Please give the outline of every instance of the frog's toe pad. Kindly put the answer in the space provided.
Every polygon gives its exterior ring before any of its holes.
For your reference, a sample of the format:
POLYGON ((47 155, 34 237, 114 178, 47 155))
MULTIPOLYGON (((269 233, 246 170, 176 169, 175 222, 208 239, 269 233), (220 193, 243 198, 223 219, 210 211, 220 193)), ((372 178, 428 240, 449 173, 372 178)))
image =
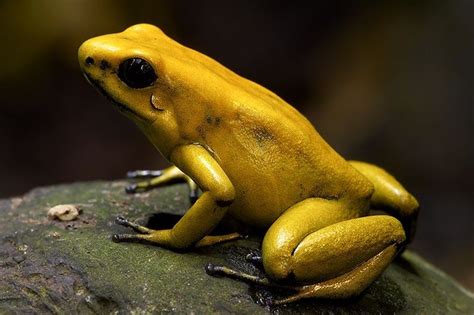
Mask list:
POLYGON ((122 241, 122 238, 120 234, 113 234, 111 238, 113 242, 116 242, 117 243, 122 241))
POLYGON ((116 225, 117 224, 126 226, 128 224, 128 220, 126 219, 122 216, 117 216, 115 220, 116 225))
POLYGON ((255 263, 259 264, 262 263, 262 256, 257 253, 253 252, 251 252, 245 256, 245 260, 248 262, 255 263))
POLYGON ((206 273, 209 275, 216 277, 220 275, 219 268, 219 266, 217 266, 211 263, 207 263, 209 264, 206 264, 205 269, 206 273))
POLYGON ((130 179, 143 178, 158 177, 162 175, 163 173, 163 171, 159 170, 132 170, 134 171, 129 171, 126 173, 126 177, 130 179))
POLYGON ((137 190, 138 186, 136 184, 132 184, 126 187, 125 188, 125 192, 129 194, 133 194, 137 192, 137 190))

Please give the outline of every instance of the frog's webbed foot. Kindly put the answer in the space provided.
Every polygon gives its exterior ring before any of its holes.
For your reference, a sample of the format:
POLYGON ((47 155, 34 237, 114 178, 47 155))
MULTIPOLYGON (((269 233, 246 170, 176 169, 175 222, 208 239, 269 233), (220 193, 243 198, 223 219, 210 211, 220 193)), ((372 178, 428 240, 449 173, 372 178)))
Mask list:
POLYGON ((141 170, 129 171, 127 174, 127 178, 132 179, 147 179, 130 185, 125 188, 126 193, 132 194, 146 191, 156 187, 182 181, 186 182, 189 188, 189 198, 192 205, 199 198, 199 191, 195 182, 188 176, 179 170, 176 166, 172 166, 163 170, 141 170))
POLYGON ((290 303, 303 299, 312 297, 333 298, 343 298, 352 296, 353 291, 359 292, 357 285, 362 283, 367 280, 367 273, 371 272, 370 267, 374 267, 373 265, 378 260, 382 260, 394 255, 395 251, 395 247, 391 246, 361 265, 352 271, 332 279, 312 284, 304 285, 287 285, 275 282, 266 277, 252 275, 221 265, 214 265, 210 263, 205 266, 206 274, 217 277, 226 277, 257 285, 275 289, 281 292, 291 293, 285 297, 275 298, 271 295, 259 299, 259 302, 267 306, 272 306, 290 303), (338 295, 333 295, 336 290, 343 291, 338 295))

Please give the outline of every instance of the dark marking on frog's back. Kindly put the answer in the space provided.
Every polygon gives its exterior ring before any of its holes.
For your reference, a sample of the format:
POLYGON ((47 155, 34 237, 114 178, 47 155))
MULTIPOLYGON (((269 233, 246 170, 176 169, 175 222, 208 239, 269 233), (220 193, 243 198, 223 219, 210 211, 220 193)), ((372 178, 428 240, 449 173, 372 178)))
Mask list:
POLYGON ((253 129, 253 135, 255 139, 256 139, 258 143, 263 143, 265 142, 274 140, 274 135, 264 127, 257 127, 253 129))
POLYGON ((199 125, 196 130, 199 135, 200 138, 202 139, 206 139, 206 128, 204 126, 200 125, 199 125))
POLYGON ((216 128, 220 127, 222 123, 222 119, 219 117, 214 117, 210 115, 207 115, 206 117, 200 125, 198 125, 196 130, 199 135, 201 139, 206 139, 206 135, 208 131, 212 130, 213 127, 217 127, 216 128))
POLYGON ((213 117, 209 115, 206 118, 206 120, 207 124, 217 126, 215 127, 219 127, 220 126, 222 121, 220 117, 213 117))
POLYGON ((107 61, 105 60, 101 60, 100 64, 100 68, 101 70, 105 70, 111 68, 111 64, 107 61))

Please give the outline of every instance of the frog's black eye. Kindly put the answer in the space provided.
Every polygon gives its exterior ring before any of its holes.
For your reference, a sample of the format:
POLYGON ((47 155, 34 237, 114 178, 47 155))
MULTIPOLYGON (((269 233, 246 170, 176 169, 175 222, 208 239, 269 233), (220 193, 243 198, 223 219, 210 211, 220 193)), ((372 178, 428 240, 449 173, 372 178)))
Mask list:
POLYGON ((152 85, 156 80, 157 76, 152 66, 146 60, 139 58, 131 58, 122 62, 119 67, 118 72, 118 77, 127 85, 132 88, 138 89, 147 87, 152 85))

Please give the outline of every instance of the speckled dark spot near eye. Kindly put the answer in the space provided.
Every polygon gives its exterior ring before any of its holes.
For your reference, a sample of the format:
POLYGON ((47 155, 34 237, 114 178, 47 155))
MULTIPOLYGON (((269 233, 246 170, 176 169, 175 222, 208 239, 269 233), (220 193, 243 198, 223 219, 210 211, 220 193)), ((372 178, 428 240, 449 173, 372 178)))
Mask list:
POLYGON ((100 63, 100 68, 101 70, 105 70, 111 68, 111 64, 107 61, 106 60, 102 60, 100 63))
POLYGON ((206 137, 206 129, 201 125, 199 126, 198 126, 196 130, 200 137, 200 138, 205 139, 206 137))

